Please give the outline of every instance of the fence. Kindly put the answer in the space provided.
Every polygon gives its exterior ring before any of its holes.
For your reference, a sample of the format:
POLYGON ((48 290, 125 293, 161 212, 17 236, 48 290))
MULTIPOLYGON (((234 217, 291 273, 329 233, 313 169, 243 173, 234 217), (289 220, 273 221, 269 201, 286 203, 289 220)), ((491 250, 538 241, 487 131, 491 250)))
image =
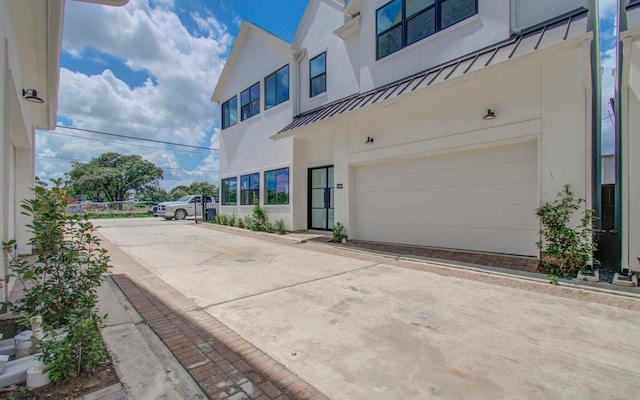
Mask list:
POLYGON ((107 215, 122 214, 126 215, 139 214, 148 214, 150 217, 153 213, 153 209, 157 203, 151 202, 132 201, 112 202, 93 202, 89 200, 73 203, 68 205, 65 211, 69 214, 81 214, 85 213, 97 215, 107 215))

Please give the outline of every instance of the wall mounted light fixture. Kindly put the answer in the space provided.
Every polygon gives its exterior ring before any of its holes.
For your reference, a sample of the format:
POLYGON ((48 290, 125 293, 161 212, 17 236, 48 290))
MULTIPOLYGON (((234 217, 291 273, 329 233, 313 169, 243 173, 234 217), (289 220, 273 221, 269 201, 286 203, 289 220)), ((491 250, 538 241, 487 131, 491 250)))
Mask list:
POLYGON ((38 94, 36 89, 23 89, 22 94, 23 92, 23 97, 28 101, 35 103, 41 104, 45 102, 42 98, 38 97, 38 94))
POLYGON ((366 139, 365 144, 372 144, 374 143, 374 139, 371 137, 367 137, 367 141, 366 139))
POLYGON ((490 109, 488 109, 486 114, 483 118, 483 120, 492 120, 496 118, 496 116, 495 112, 490 109))

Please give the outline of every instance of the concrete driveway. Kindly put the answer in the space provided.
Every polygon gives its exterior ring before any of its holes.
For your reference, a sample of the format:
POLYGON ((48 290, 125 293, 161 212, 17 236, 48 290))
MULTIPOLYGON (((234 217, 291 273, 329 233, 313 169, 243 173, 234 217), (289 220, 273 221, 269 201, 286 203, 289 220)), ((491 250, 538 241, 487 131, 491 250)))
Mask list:
POLYGON ((554 287, 545 283, 460 270, 432 264, 399 262, 393 259, 241 234, 236 234, 188 221, 176 222, 159 219, 99 220, 100 233, 153 273, 219 320, 332 399, 637 399, 640 394, 640 298, 621 297, 569 288, 554 287))

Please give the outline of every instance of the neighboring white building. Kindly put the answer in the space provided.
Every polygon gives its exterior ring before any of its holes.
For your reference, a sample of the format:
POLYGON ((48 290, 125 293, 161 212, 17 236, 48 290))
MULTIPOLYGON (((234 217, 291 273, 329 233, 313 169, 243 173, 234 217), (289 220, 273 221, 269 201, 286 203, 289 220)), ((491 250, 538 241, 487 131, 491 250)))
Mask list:
POLYGON ((244 21, 211 100, 221 105, 221 213, 241 215, 250 213, 254 198, 266 207, 272 219, 283 218, 289 230, 330 229, 336 221, 346 225, 350 239, 412 244, 539 257, 536 208, 550 200, 567 184, 592 207, 592 195, 599 184, 598 172, 592 175, 592 154, 599 154, 599 115, 598 18, 595 0, 437 0, 433 1, 381 0, 362 1, 310 0, 292 43, 287 43, 254 25, 244 21))
MULTIPOLYGON (((30 254, 32 249, 27 245, 30 237, 25 226, 30 220, 20 213, 20 204, 23 199, 31 198, 34 185, 34 151, 35 129, 55 129, 56 122, 59 69, 64 7, 64 0, 1 0, 0 5, 0 102, 0 219, 0 237, 2 241, 17 240, 17 254, 30 254)), ((117 6, 125 5, 129 0, 79 0, 117 6)), ((4 256, 0 258, 0 276, 6 276, 6 260, 4 256)), ((5 300, 9 287, 5 284, 0 292, 0 301, 5 300)))
POLYGON ((621 244, 621 267, 636 271, 640 271, 640 198, 640 74, 638 70, 640 66, 640 0, 619 0, 620 9, 618 23, 619 32, 618 55, 618 85, 616 106, 617 130, 616 150, 618 166, 617 193, 619 212, 617 216, 617 226, 620 234, 621 244))

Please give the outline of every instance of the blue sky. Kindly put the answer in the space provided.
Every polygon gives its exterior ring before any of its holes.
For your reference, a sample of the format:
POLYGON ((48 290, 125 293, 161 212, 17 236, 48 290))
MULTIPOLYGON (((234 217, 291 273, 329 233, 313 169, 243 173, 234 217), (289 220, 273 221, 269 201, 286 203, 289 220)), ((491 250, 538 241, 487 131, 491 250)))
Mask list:
MULTIPOLYGON (((61 62, 58 119, 58 125, 215 149, 219 147, 217 106, 209 101, 242 20, 248 20, 291 42, 308 0, 131 0, 125 7, 115 8, 73 1, 66 2, 61 62)), ((209 181, 217 184, 219 179, 218 151, 182 147, 101 135, 58 127, 55 132, 36 132, 36 174, 43 179, 61 177, 71 169, 71 160, 87 161, 107 151, 115 151, 124 154, 139 154, 164 169, 164 179, 160 185, 166 189, 196 181, 209 181)), ((603 153, 613 153, 613 125, 609 117, 608 98, 613 96, 613 79, 610 71, 615 65, 615 14, 616 0, 600 0, 602 61, 603 71, 603 153)))

